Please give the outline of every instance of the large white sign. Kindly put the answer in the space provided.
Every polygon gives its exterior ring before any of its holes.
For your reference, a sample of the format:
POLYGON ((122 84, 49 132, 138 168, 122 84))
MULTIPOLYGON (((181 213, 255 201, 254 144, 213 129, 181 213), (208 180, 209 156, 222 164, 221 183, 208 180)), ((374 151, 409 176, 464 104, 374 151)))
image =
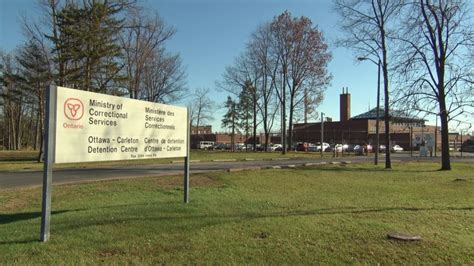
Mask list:
POLYGON ((434 133, 425 133, 423 134, 415 134, 414 141, 415 144, 421 144, 425 143, 426 146, 434 147, 435 145, 435 140, 434 133))
POLYGON ((55 163, 80 162, 157 158, 183 157, 187 156, 187 132, 187 108, 160 104, 95 93, 65 88, 57 87, 55 163))

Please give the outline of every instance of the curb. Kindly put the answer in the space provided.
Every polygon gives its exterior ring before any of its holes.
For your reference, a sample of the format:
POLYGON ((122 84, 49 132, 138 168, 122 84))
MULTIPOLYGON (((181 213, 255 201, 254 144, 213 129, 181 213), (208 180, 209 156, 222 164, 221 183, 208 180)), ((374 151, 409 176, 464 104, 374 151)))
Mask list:
MULTIPOLYGON (((184 163, 184 160, 173 160, 175 161, 171 161, 169 162, 174 164, 175 163, 184 163)), ((192 163, 201 162, 201 160, 191 160, 188 162, 192 163)))
POLYGON ((217 160, 212 160, 212 162, 234 162, 238 160, 236 159, 215 159, 217 160))
POLYGON ((236 172, 250 170, 260 170, 263 168, 259 167, 248 167, 246 168, 230 168, 226 171, 229 172, 236 172))

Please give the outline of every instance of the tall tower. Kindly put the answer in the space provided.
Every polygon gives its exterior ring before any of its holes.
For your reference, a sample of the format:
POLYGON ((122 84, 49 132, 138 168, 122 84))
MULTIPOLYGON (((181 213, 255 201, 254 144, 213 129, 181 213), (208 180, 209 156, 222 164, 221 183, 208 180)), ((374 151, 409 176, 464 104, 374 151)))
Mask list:
POLYGON ((349 95, 347 86, 345 89, 343 86, 342 90, 342 94, 340 94, 340 120, 341 122, 345 122, 349 120, 351 117, 350 98, 350 93, 349 95))

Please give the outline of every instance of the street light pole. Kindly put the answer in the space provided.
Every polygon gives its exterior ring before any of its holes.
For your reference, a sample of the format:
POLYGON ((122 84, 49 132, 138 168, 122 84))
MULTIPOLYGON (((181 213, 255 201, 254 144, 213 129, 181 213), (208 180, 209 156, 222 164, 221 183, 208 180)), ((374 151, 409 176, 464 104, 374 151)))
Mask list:
POLYGON ((321 112, 321 138, 320 147, 321 157, 323 157, 323 151, 324 147, 323 149, 324 132, 324 114, 325 113, 321 112))
POLYGON ((376 139, 375 148, 374 165, 378 165, 379 150, 380 146, 379 131, 379 126, 380 116, 379 112, 380 106, 380 86, 381 60, 379 59, 377 63, 373 60, 369 58, 365 57, 359 57, 357 58, 359 61, 363 61, 368 60, 372 62, 378 66, 377 90, 377 94, 376 115, 376 139))

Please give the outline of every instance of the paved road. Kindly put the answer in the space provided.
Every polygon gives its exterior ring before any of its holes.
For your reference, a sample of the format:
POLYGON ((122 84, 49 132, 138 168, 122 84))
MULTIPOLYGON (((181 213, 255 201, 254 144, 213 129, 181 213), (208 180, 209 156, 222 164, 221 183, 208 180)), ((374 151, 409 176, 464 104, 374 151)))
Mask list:
MULTIPOLYGON (((116 179, 151 176, 179 175, 183 174, 183 164, 163 164, 159 165, 127 166, 102 167, 82 169, 65 169, 55 170, 53 174, 53 184, 61 184, 116 179)), ((197 173, 226 170, 233 168, 262 167, 274 166, 301 165, 307 163, 339 161, 348 161, 355 162, 372 161, 373 157, 358 156, 354 157, 313 159, 298 159, 280 160, 220 162, 192 163, 190 167, 190 173, 197 173)), ((42 171, 20 171, 16 172, 0 172, 0 189, 6 189, 24 187, 38 186, 42 185, 42 171)), ((397 154, 393 156, 393 160, 440 160, 440 158, 425 158, 409 157, 409 155, 397 154)), ((453 158, 452 161, 459 161, 474 162, 474 158, 453 158)), ((380 162, 383 163, 383 158, 382 156, 380 162)))

